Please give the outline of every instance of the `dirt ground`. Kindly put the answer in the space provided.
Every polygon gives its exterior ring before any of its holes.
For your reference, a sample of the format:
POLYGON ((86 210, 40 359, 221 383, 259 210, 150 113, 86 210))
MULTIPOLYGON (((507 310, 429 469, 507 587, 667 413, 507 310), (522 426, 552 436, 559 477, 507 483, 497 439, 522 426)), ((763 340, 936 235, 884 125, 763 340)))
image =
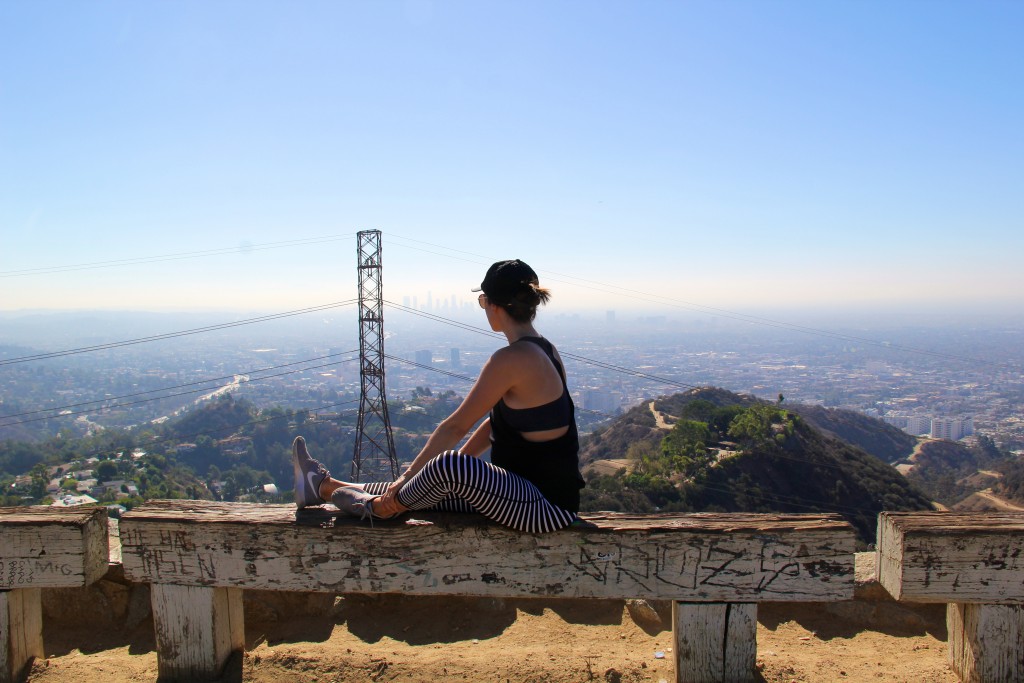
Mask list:
MULTIPOLYGON (((225 680, 271 683, 374 681, 492 681, 505 683, 673 681, 673 646, 667 605, 656 605, 662 624, 638 618, 639 627, 622 602, 588 601, 484 600, 392 596, 352 596, 334 599, 323 610, 312 604, 304 618, 292 605, 286 614, 263 598, 246 599, 246 653, 229 664, 225 680)), ((757 666, 764 682, 870 681, 879 682, 956 683, 947 663, 943 606, 910 609, 891 602, 859 601, 832 605, 761 604, 759 611, 757 666)), ((155 681, 157 672, 151 619, 130 630, 112 624, 105 629, 65 623, 45 623, 46 661, 35 663, 28 680, 37 683, 76 681, 155 681)))

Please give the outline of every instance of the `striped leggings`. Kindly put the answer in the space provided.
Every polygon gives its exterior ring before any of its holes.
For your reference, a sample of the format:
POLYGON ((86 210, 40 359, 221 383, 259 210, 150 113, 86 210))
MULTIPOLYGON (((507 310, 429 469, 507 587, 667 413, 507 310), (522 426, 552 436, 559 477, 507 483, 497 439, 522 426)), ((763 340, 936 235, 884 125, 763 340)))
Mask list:
MULTIPOLYGON (((447 451, 432 459, 398 491, 398 501, 404 506, 414 510, 431 510, 453 512, 477 512, 505 526, 528 533, 542 533, 564 528, 577 519, 577 515, 547 501, 533 483, 522 477, 478 458, 453 451, 447 451)), ((369 493, 382 496, 391 482, 374 482, 362 486, 369 493)))

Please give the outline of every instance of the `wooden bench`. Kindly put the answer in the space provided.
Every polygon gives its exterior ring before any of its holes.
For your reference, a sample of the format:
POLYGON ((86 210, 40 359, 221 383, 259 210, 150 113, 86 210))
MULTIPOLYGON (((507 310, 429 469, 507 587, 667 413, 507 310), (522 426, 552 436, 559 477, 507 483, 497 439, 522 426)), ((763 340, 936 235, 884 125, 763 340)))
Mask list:
POLYGON ((944 512, 898 513, 882 512, 878 528, 877 561, 879 583, 898 601, 947 603, 947 624, 951 665, 963 681, 1024 681, 1024 513, 954 513, 944 512))
POLYGON ((120 523, 124 571, 128 579, 151 583, 160 679, 217 679, 232 652, 243 649, 242 589, 499 597, 630 599, 672 599, 677 679, 688 681, 744 681, 755 677, 756 603, 766 601, 831 601, 852 599, 854 586, 854 530, 835 515, 687 514, 638 515, 606 513, 585 515, 585 524, 542 536, 515 532, 473 515, 416 513, 431 525, 411 525, 400 521, 370 524, 336 516, 333 506, 296 511, 292 506, 215 503, 200 501, 152 501, 125 514, 120 523))
POLYGON ((18 680, 34 657, 44 658, 40 589, 86 586, 101 578, 108 570, 108 538, 106 509, 102 507, 84 508, 55 508, 46 506, 0 508, 0 683, 18 680))

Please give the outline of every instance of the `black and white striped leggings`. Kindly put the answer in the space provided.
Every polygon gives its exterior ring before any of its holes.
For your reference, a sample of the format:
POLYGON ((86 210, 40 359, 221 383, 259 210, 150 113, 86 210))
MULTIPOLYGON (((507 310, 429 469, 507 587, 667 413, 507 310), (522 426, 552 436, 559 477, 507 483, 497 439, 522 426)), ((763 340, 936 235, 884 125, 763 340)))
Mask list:
MULTIPOLYGON (((415 510, 433 510, 451 512, 477 512, 505 526, 528 533, 544 533, 563 528, 573 523, 577 518, 576 514, 550 503, 532 483, 525 478, 477 458, 454 451, 447 451, 432 459, 398 491, 398 500, 403 506, 415 510)), ((374 495, 383 495, 391 482, 375 482, 362 485, 365 491, 374 495)))

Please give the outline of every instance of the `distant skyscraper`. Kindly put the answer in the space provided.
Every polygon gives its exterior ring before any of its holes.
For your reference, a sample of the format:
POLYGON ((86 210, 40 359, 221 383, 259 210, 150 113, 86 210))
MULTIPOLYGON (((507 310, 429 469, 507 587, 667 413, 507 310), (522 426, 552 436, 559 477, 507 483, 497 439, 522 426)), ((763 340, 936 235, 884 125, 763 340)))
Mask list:
POLYGON ((460 352, 458 348, 452 348, 450 352, 450 363, 453 368, 461 368, 460 352))
POLYGON ((432 362, 432 352, 429 350, 420 350, 415 352, 415 358, 417 364, 430 366, 432 362))
POLYGON ((968 416, 956 418, 948 417, 940 417, 934 418, 931 422, 931 430, 930 437, 935 438, 954 440, 958 440, 974 433, 973 422, 973 418, 968 416))
POLYGON ((403 296, 403 306, 407 308, 410 307, 410 297, 408 296, 403 296))
POLYGON ((430 312, 433 308, 432 292, 428 291, 426 305, 426 310, 430 312))
POLYGON ((419 309, 418 298, 417 296, 413 296, 412 301, 412 307, 417 310, 419 309))

